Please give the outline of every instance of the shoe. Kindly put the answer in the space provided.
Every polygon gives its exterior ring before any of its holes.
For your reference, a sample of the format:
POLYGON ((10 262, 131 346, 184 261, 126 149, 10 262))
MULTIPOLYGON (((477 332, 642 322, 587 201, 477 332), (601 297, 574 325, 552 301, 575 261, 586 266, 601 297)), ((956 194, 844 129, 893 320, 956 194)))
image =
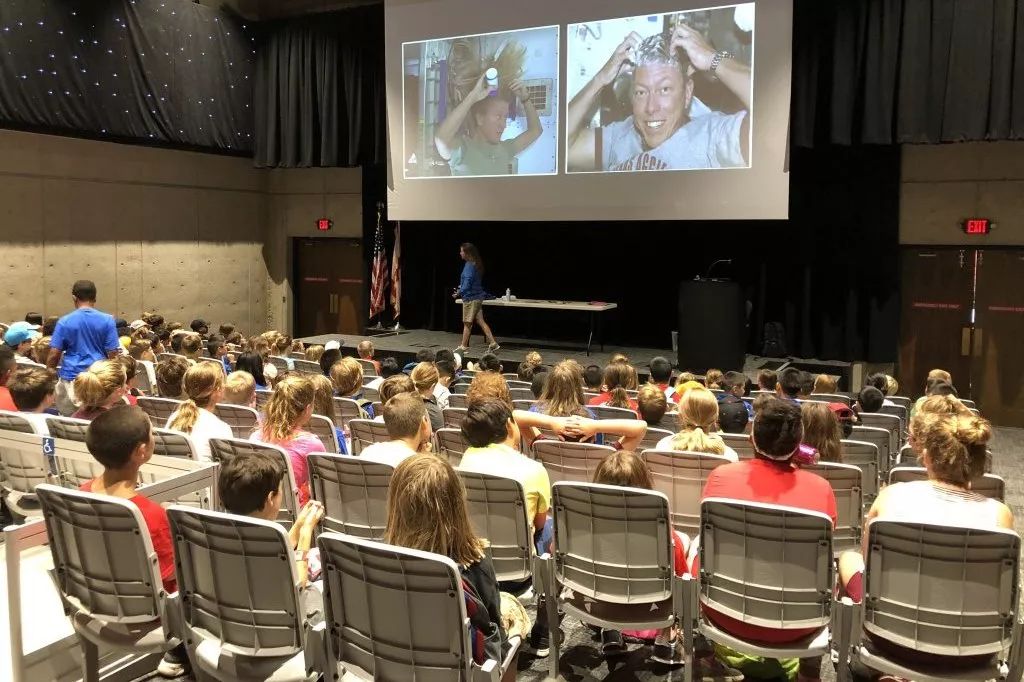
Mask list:
POLYGON ((627 648, 623 640, 621 632, 607 629, 601 629, 601 642, 602 652, 607 656, 613 656, 625 653, 627 648))
POLYGON ((685 661, 680 638, 670 640, 659 635, 656 639, 652 649, 652 660, 666 665, 675 666, 683 665, 685 661))
POLYGON ((535 623, 531 630, 529 638, 529 646, 535 656, 539 658, 544 658, 548 656, 550 652, 550 632, 548 628, 540 624, 535 623))
POLYGON ((489 344, 488 349, 489 352, 495 352, 499 350, 500 350, 501 346, 496 342, 489 344))
POLYGON ((693 681, 698 682, 742 682, 745 678, 743 673, 726 665, 717 659, 713 654, 694 657, 694 668, 693 681))
POLYGON ((459 347, 455 348, 453 352, 462 356, 464 356, 468 352, 468 348, 464 346, 457 346, 459 347))
POLYGON ((158 675, 164 678, 175 678, 183 676, 189 669, 187 655, 182 644, 166 652, 157 667, 156 671, 158 675))

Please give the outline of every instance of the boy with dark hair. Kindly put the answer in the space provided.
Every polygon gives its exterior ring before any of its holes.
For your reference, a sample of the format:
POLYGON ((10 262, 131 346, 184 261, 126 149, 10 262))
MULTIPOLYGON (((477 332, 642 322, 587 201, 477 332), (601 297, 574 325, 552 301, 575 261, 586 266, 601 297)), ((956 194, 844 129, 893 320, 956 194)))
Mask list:
POLYGON ((809 372, 800 371, 800 388, 798 396, 801 399, 807 399, 814 392, 815 375, 809 372))
POLYGON ((42 435, 49 435, 46 420, 48 416, 56 414, 57 410, 53 409, 57 379, 56 373, 47 368, 31 367, 24 367, 16 370, 6 384, 18 412, 31 423, 36 433, 42 435))
POLYGON ((480 358, 478 362, 478 370, 483 371, 490 371, 498 373, 502 373, 502 365, 495 353, 489 352, 485 352, 480 358))
POLYGON ((205 320, 199 319, 195 319, 190 322, 190 327, 193 332, 205 338, 209 332, 209 325, 205 320))
POLYGON ((435 361, 435 366, 438 372, 438 381, 433 390, 433 394, 439 408, 443 410, 449 406, 450 398, 450 386, 455 377, 456 371, 454 361, 445 359, 435 361))
POLYGON ((603 370, 597 365, 591 364, 586 367, 583 372, 584 390, 591 391, 600 392, 602 388, 603 374, 603 370))
POLYGON ((775 391, 778 383, 778 374, 773 370, 767 369, 763 369, 759 371, 757 379, 758 389, 765 391, 775 391))
POLYGON ((190 366, 189 361, 183 357, 173 357, 158 363, 155 371, 159 395, 166 398, 181 399, 184 393, 182 384, 184 376, 190 366))
POLYGON ((535 398, 535 399, 539 400, 542 395, 548 379, 548 372, 546 367, 542 366, 537 366, 534 371, 531 381, 531 391, 535 398))
POLYGON ((774 389, 779 397, 795 403, 800 392, 802 384, 802 372, 795 368, 791 367, 783 370, 778 376, 777 384, 774 389))
POLYGON ((362 459, 396 466, 405 459, 417 453, 428 449, 432 435, 432 430, 423 399, 416 393, 398 393, 383 404, 383 419, 391 441, 371 444, 359 454, 362 459))
MULTIPOLYGON (((139 508, 156 554, 163 586, 168 593, 176 591, 173 546, 166 513, 161 505, 136 492, 140 467, 151 459, 155 446, 150 419, 141 408, 129 406, 117 406, 101 413, 91 422, 86 432, 86 448, 103 467, 103 474, 82 484, 80 490, 127 500, 139 508)), ((166 653, 156 671, 163 677, 177 677, 184 673, 187 659, 182 645, 166 653)))
MULTIPOLYGON (((735 413, 735 407, 742 406, 746 416, 743 420, 743 427, 738 431, 729 431, 734 434, 742 431, 748 420, 753 419, 753 412, 752 403, 742 400, 747 393, 748 377, 738 371, 730 371, 725 374, 722 381, 724 393, 718 396, 720 415, 725 411, 731 414, 735 413)), ((739 420, 737 416, 731 416, 734 429, 739 420)))
POLYGON ((380 361, 381 365, 378 371, 378 376, 365 385, 365 388, 370 388, 379 391, 382 384, 387 379, 403 372, 396 359, 392 357, 387 357, 380 361))
POLYGON ((43 325, 43 317, 40 313, 32 312, 28 312, 23 320, 27 323, 34 326, 39 327, 43 325))
MULTIPOLYGON (((759 409, 751 430, 751 440, 755 453, 754 459, 722 465, 710 472, 701 499, 722 498, 787 506, 825 514, 835 526, 837 518, 836 501, 829 483, 818 475, 793 465, 791 458, 797 452, 803 436, 801 408, 789 400, 769 397, 759 409)), ((745 639, 783 644, 797 641, 809 635, 814 629, 779 629, 748 624, 710 609, 704 609, 707 617, 727 632, 745 639)), ((800 660, 799 679, 820 680, 820 658, 809 658, 800 660)), ((695 657, 706 657, 714 653, 710 651, 700 651, 695 657)))
POLYGON ((857 404, 857 411, 861 413, 877 413, 881 409, 884 399, 884 394, 879 390, 873 386, 864 386, 858 395, 857 404))
POLYGON ((212 334, 206 342, 208 357, 220 360, 226 375, 231 373, 233 369, 230 356, 228 355, 227 348, 224 337, 218 334, 212 334))
POLYGON ((649 382, 655 385, 665 393, 666 399, 671 399, 674 392, 671 382, 672 365, 668 359, 662 356, 657 356, 652 358, 649 364, 649 382))

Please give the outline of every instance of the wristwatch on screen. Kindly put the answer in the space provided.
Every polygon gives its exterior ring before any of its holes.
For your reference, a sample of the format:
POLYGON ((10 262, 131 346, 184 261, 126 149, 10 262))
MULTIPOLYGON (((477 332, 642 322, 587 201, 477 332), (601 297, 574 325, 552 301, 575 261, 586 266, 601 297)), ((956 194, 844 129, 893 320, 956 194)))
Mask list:
POLYGON ((716 73, 717 69, 723 60, 728 59, 733 59, 734 55, 728 51, 720 50, 715 52, 712 58, 709 70, 709 72, 713 78, 717 79, 717 75, 716 73))

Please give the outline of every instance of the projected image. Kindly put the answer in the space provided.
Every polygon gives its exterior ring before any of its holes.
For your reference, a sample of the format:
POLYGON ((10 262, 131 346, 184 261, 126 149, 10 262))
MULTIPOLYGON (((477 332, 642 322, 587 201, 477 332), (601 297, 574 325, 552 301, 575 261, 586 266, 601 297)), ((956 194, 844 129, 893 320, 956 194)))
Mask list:
POLYGON ((553 26, 403 44, 404 170, 405 178, 473 177, 552 174, 557 172, 558 67, 559 29, 553 26))
POLYGON ((752 72, 754 35, 754 2, 725 7, 570 24, 567 30, 567 65, 566 172, 597 172, 736 168, 749 167, 752 117, 752 72))

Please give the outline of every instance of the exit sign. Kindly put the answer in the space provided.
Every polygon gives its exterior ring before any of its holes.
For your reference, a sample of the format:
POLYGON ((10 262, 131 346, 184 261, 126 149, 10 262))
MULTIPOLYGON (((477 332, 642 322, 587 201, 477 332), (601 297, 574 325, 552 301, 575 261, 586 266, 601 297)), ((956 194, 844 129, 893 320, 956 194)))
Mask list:
POLYGON ((963 221, 961 226, 966 235, 987 235, 994 226, 988 218, 970 218, 963 221))
POLYGON ((317 229, 322 232, 329 231, 333 226, 333 221, 327 218, 321 218, 317 220, 317 229))

